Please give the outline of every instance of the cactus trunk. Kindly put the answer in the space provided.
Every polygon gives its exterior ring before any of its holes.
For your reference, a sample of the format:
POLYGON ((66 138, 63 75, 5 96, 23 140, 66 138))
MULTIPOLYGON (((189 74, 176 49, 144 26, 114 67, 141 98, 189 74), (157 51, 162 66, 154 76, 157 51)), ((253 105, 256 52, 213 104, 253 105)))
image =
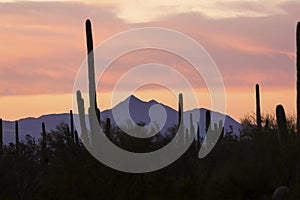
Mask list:
POLYGON ((42 161, 45 162, 46 160, 46 151, 47 141, 46 137, 47 137, 46 133, 45 124, 46 123, 42 122, 42 142, 41 146, 42 154, 42 161))
POLYGON ((106 125, 105 132, 108 137, 110 136, 111 128, 111 123, 110 118, 107 118, 106 121, 106 125))
POLYGON ((74 124, 73 113, 71 109, 70 111, 70 127, 71 137, 74 143, 74 124))
POLYGON ((96 142, 95 135, 97 133, 98 129, 97 128, 99 124, 100 126, 100 111, 97 106, 96 95, 95 77, 94 60, 93 44, 92 29, 90 20, 86 20, 86 40, 87 46, 88 64, 88 68, 89 88, 89 96, 90 106, 88 110, 90 123, 91 137, 92 144, 94 142, 92 141, 96 142))
POLYGON ((218 130, 220 134, 221 138, 221 140, 224 136, 224 127, 223 122, 221 119, 219 122, 219 130, 218 130))
POLYGON ((99 124, 100 122, 100 111, 97 106, 96 88, 95 81, 95 76, 94 57, 93 44, 92 29, 90 20, 86 20, 86 37, 87 47, 88 65, 88 69, 89 87, 89 92, 90 108, 96 109, 95 110, 96 114, 99 124))
POLYGON ((190 114, 190 131, 191 137, 195 137, 195 130, 193 122, 193 116, 191 112, 190 114))
POLYGON ((197 144, 196 142, 197 146, 197 149, 201 148, 200 147, 200 141, 201 143, 200 139, 201 141, 200 132, 200 123, 197 123, 197 144))
POLYGON ((88 144, 89 142, 88 134, 87 132, 87 128, 85 120, 85 112, 84 101, 83 99, 80 91, 77 91, 77 98, 78 110, 79 118, 81 129, 81 139, 84 143, 88 144))
POLYGON ((259 84, 256 84, 256 119, 257 127, 260 128, 262 127, 261 121, 261 117, 260 102, 260 97, 259 84))
POLYGON ((3 150, 3 122, 1 118, 0 119, 0 154, 2 154, 3 150))
POLYGON ((179 135, 183 136, 181 137, 179 137, 181 141, 180 142, 179 144, 183 144, 184 138, 184 131, 183 116, 183 96, 180 92, 179 97, 178 112, 178 131, 179 135))
POLYGON ((297 27, 296 39, 297 47, 297 101, 297 129, 298 135, 300 132, 300 22, 298 22, 297 27))
POLYGON ((96 108, 96 94, 95 79, 94 60, 93 44, 92 29, 90 20, 86 20, 86 39, 87 47, 88 65, 88 69, 89 87, 89 95, 90 107, 96 108))
POLYGON ((17 156, 19 152, 19 132, 18 125, 18 121, 15 121, 15 138, 16 152, 17 156))
POLYGON ((205 130, 206 134, 207 134, 211 127, 210 128, 211 121, 211 117, 210 112, 208 109, 206 112, 206 126, 205 130))
POLYGON ((79 144, 79 138, 77 130, 75 130, 74 133, 75 139, 75 143, 78 144, 79 144))

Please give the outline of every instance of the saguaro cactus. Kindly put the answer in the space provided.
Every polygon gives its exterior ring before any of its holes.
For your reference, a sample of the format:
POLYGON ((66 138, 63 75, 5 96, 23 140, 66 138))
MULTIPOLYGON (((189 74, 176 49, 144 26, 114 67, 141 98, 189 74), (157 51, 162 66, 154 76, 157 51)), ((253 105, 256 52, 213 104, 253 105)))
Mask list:
POLYGON ((190 131, 191 137, 195 137, 195 128, 193 122, 193 116, 191 112, 190 114, 190 131))
POLYGON ((224 130, 223 121, 221 120, 219 120, 219 123, 214 123, 214 130, 212 131, 215 135, 219 135, 220 133, 220 136, 218 142, 222 141, 224 137, 224 130))
POLYGON ((92 30, 91 24, 90 20, 86 20, 86 39, 87 47, 88 65, 88 70, 89 88, 89 95, 90 107, 96 108, 97 103, 96 100, 96 93, 95 80, 94 61, 93 43, 92 30))
POLYGON ((74 126, 73 113, 71 109, 70 111, 70 127, 71 137, 74 143, 74 126))
POLYGON ((19 132, 18 125, 18 121, 15 121, 15 138, 16 152, 17 156, 19 152, 19 132))
POLYGON ((221 134, 221 140, 224 136, 224 127, 223 122, 221 119, 219 122, 219 131, 221 134))
POLYGON ((100 126, 100 111, 97 106, 96 93, 95 79, 94 58, 93 44, 92 29, 90 20, 86 20, 86 41, 87 45, 88 63, 88 68, 89 88, 89 96, 90 106, 88 110, 90 122, 91 138, 92 143, 97 141, 96 140, 95 135, 99 130, 97 128, 99 124, 100 126), (94 118, 95 114, 97 118, 97 119, 94 118))
POLYGON ((0 155, 3 151, 3 122, 1 118, 0 119, 0 155))
POLYGON ((200 147, 201 143, 200 145, 201 140, 200 142, 201 139, 200 134, 200 124, 198 121, 197 126, 197 141, 196 145, 197 143, 197 148, 201 148, 200 147))
POLYGON ((279 134, 278 136, 280 141, 283 142, 287 140, 288 136, 288 132, 286 118, 284 109, 282 105, 277 105, 276 110, 276 117, 278 128, 278 134, 279 134))
POLYGON ((260 102, 260 97, 259 84, 256 84, 256 117, 257 127, 260 128, 262 127, 261 121, 261 117, 260 102))
POLYGON ((46 123, 42 122, 42 143, 41 148, 42 146, 42 150, 43 152, 46 148, 46 133, 45 124, 46 123))
POLYGON ((75 139, 75 143, 78 144, 79 144, 79 139, 77 130, 76 129, 74 133, 75 139))
POLYGON ((297 81, 297 113, 297 129, 298 135, 300 132, 300 22, 298 22, 297 27, 296 37, 297 49, 297 81))
POLYGON ((47 137, 46 133, 45 124, 46 123, 42 122, 42 141, 41 145, 42 155, 42 161, 45 162, 46 160, 46 155, 47 141, 46 137, 47 137))
POLYGON ((100 121, 100 111, 97 106, 96 95, 95 75, 94 60, 93 42, 92 31, 91 23, 89 19, 87 20, 86 21, 86 39, 87 47, 88 65, 88 69, 89 87, 89 95, 90 105, 89 112, 91 108, 92 109, 96 109, 95 110, 97 117, 99 123, 100 121))
POLYGON ((107 136, 110 136, 111 128, 111 123, 110 118, 106 118, 106 123, 105 132, 107 136))
POLYGON ((264 127, 266 131, 269 127, 269 119, 267 118, 265 122, 265 127, 264 127))
POLYGON ((205 131, 207 135, 208 131, 211 129, 210 123, 211 125, 211 115, 209 110, 207 110, 206 113, 206 126, 205 131))
POLYGON ((180 139, 183 143, 184 139, 184 130, 183 115, 183 96, 180 92, 179 97, 178 112, 178 133, 182 135, 182 137, 180 139))
POLYGON ((77 91, 76 96, 77 94, 77 100, 78 108, 79 118, 81 129, 81 140, 87 144, 89 143, 88 133, 87 132, 87 128, 85 120, 85 114, 84 99, 83 99, 80 91, 77 91))

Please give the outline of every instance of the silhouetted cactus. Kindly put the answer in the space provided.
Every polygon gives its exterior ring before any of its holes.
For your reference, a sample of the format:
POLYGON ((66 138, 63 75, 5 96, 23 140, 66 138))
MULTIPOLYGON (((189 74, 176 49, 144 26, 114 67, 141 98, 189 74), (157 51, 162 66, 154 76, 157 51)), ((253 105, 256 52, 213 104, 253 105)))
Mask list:
POLYGON ((220 134, 220 136, 218 142, 222 141, 222 140, 224 137, 224 130, 223 121, 221 120, 220 119, 218 124, 216 123, 214 123, 214 130, 212 132, 215 134, 220 134))
POLYGON ((206 122, 205 120, 206 124, 205 131, 207 135, 208 132, 210 128, 211 130, 211 125, 210 127, 211 121, 211 115, 209 110, 207 110, 206 113, 206 122))
POLYGON ((211 136, 212 131, 211 120, 211 114, 209 110, 207 110, 205 114, 205 119, 206 117, 205 124, 206 124, 205 129, 205 135, 206 133, 205 140, 205 146, 208 146, 213 145, 212 138, 212 134, 211 136))
POLYGON ((3 122, 1 118, 0 119, 0 154, 2 154, 3 150, 3 122))
POLYGON ((224 130, 223 121, 221 120, 220 119, 219 124, 218 130, 221 135, 221 140, 224 136, 224 130))
POLYGON ((73 113, 71 109, 70 111, 70 127, 71 137, 74 143, 74 126, 73 113))
POLYGON ((296 37, 297 49, 297 101, 297 129, 298 135, 300 132, 300 22, 298 22, 297 27, 296 37))
POLYGON ((105 132, 108 137, 109 136, 111 132, 111 123, 110 118, 108 118, 106 119, 106 123, 105 132))
POLYGON ((16 152, 17 156, 19 152, 19 131, 18 127, 19 129, 18 125, 18 121, 15 121, 15 138, 16 152))
POLYGON ((95 134, 100 130, 97 130, 98 125, 100 125, 100 111, 97 106, 97 104, 95 78, 94 59, 93 44, 92 29, 90 19, 86 20, 86 41, 87 45, 88 63, 88 68, 89 88, 89 97, 90 105, 88 110, 89 116, 91 136, 91 142, 96 141, 95 136, 95 134), (94 118, 95 114, 97 119, 94 118))
POLYGON ((214 123, 212 129, 211 114, 211 113, 208 109, 205 114, 206 119, 205 122, 206 123, 205 132, 207 137, 206 138, 206 142, 208 145, 212 145, 217 141, 214 141, 215 137, 218 136, 219 133, 222 139, 224 136, 224 132, 223 121, 221 120, 220 119, 219 123, 214 123), (208 134, 216 134, 214 135, 209 135, 209 137, 208 134))
POLYGON ((95 98, 96 93, 95 80, 94 61, 93 43, 92 30, 91 24, 90 20, 86 20, 86 41, 87 47, 88 65, 88 70, 89 88, 89 96, 90 106, 96 108, 96 100, 95 102, 96 96, 95 98))
POLYGON ((179 96, 178 111, 178 133, 182 135, 182 138, 179 139, 183 142, 184 140, 184 130, 183 115, 183 96, 180 92, 179 96))
POLYGON ((256 84, 256 119, 257 127, 260 128, 262 127, 261 121, 261 117, 260 102, 260 97, 259 84, 256 84))
POLYGON ((198 150, 200 147, 201 143, 200 139, 201 141, 200 132, 200 124, 198 121, 197 126, 197 143, 196 143, 198 150))
POLYGON ((193 124, 193 116, 191 112, 190 114, 190 131, 191 137, 195 137, 195 128, 193 124))
POLYGON ((218 124, 216 123, 214 123, 214 131, 218 131, 218 124))
POLYGON ((81 129, 81 139, 84 143, 88 144, 89 142, 88 134, 87 129, 87 128, 85 120, 85 114, 84 99, 83 99, 80 91, 77 91, 76 96, 77 94, 77 98, 78 110, 79 118, 81 129))
POLYGON ((189 132, 188 128, 186 128, 185 131, 184 137, 183 144, 186 144, 187 140, 188 140, 189 132))
POLYGON ((42 141, 41 145, 42 157, 42 161, 45 162, 46 160, 46 154, 47 142, 47 138, 45 124, 46 123, 42 122, 42 141))
POLYGON ((46 148, 46 139, 47 141, 46 137, 46 133, 45 124, 46 123, 42 122, 42 144, 41 147, 43 152, 46 148))
POLYGON ((75 143, 78 144, 79 144, 79 138, 77 130, 76 129, 74 133, 75 139, 75 143))
POLYGON ((100 122, 100 111, 97 106, 96 95, 95 75, 94 60, 93 42, 92 31, 91 23, 89 19, 87 20, 86 21, 86 39, 87 47, 88 65, 88 69, 89 87, 89 94, 90 106, 89 111, 90 113, 90 109, 95 109, 96 115, 97 115, 98 123, 100 122))
POLYGON ((284 109, 282 105, 277 105, 276 110, 276 117, 278 128, 278 134, 280 135, 278 135, 280 142, 285 142, 287 140, 288 134, 287 123, 284 109))
POLYGON ((265 124, 265 129, 267 130, 269 127, 269 119, 266 119, 265 124))

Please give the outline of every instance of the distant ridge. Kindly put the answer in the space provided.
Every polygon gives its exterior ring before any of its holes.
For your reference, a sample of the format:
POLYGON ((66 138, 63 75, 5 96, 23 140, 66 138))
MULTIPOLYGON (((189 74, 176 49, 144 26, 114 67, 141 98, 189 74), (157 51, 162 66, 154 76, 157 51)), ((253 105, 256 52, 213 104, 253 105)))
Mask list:
MULTIPOLYGON (((149 109, 154 105, 158 105, 163 106, 165 110, 167 115, 167 119, 165 124, 162 128, 162 132, 166 131, 170 127, 178 123, 178 115, 177 111, 170 107, 158 102, 154 100, 147 101, 143 101, 133 95, 131 95, 111 109, 108 109, 101 112, 101 119, 103 120, 109 117, 114 125, 115 121, 112 116, 113 111, 120 111, 117 113, 121 113, 125 112, 126 104, 130 105, 129 106, 129 113, 132 119, 135 123, 143 122, 147 124, 150 122, 149 109)), ((43 115, 37 118, 32 117, 24 118, 19 120, 19 136, 22 141, 25 137, 28 134, 37 139, 41 137, 41 125, 43 121, 46 125, 46 131, 54 130, 58 124, 59 125, 62 122, 69 124, 70 120, 69 117, 69 113, 64 113, 60 114, 55 114, 43 115)), ((225 132, 232 130, 235 135, 239 135, 239 131, 241 128, 241 124, 229 116, 212 111, 211 112, 220 117, 225 116, 225 121, 224 128, 225 132)), ((189 121, 189 117, 190 113, 199 111, 200 120, 200 130, 201 136, 205 136, 204 126, 205 128, 205 112, 208 110, 204 108, 195 108, 197 109, 189 110, 184 112, 184 122, 188 127, 189 121)), ((13 121, 3 121, 4 141, 6 143, 14 142, 15 132, 14 128, 15 128, 13 121)), ((121 121, 125 121, 128 119, 123 117, 123 114, 121 114, 116 116, 119 117, 121 121)), ((194 119, 194 126, 197 127, 197 123, 194 119)))

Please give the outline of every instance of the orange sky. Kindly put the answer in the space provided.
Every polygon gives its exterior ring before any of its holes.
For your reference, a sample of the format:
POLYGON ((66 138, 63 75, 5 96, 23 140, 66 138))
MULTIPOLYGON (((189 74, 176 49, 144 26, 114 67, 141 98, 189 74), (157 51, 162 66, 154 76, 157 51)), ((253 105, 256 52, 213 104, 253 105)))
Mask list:
MULTIPOLYGON (((265 1, 263 5, 258 1, 245 2, 241 1, 227 1, 221 4, 217 1, 203 1, 201 5, 189 0, 184 3, 177 1, 142 1, 133 1, 125 4, 121 1, 91 1, 87 3, 70 1, 53 2, 49 1, 23 2, 0 2, 0 85, 0 118, 11 120, 32 116, 36 117, 43 114, 67 112, 72 106, 72 89, 76 74, 85 57, 86 48, 85 43, 84 22, 87 17, 93 21, 94 40, 95 46, 115 34, 133 28, 149 26, 155 26, 173 29, 184 33, 193 38, 206 49, 217 65, 222 75, 226 92, 227 113, 237 119, 255 110, 254 86, 258 82, 261 86, 261 100, 263 112, 274 113, 276 104, 282 103, 289 114, 295 114, 295 32, 296 24, 300 17, 299 12, 300 4, 295 1, 282 0, 280 1, 265 1)), ((180 67, 184 65, 179 60, 175 62, 173 57, 166 55, 158 57, 156 52, 144 52, 144 54, 129 55, 119 60, 119 66, 130 66, 145 62, 159 61, 169 65, 176 64, 180 67)), ((148 101, 152 97, 175 108, 177 104, 165 91, 148 89, 147 92, 139 91, 136 96, 148 101)), ((100 108, 104 110, 110 107, 109 96, 109 89, 112 83, 107 79, 99 90, 100 94, 99 101, 100 108)), ((200 84, 199 93, 201 101, 199 107, 210 107, 209 95, 205 91, 205 85, 200 84)), ((117 64, 111 73, 114 77, 121 71, 117 64)), ((186 109, 190 109, 187 103, 186 109)))

